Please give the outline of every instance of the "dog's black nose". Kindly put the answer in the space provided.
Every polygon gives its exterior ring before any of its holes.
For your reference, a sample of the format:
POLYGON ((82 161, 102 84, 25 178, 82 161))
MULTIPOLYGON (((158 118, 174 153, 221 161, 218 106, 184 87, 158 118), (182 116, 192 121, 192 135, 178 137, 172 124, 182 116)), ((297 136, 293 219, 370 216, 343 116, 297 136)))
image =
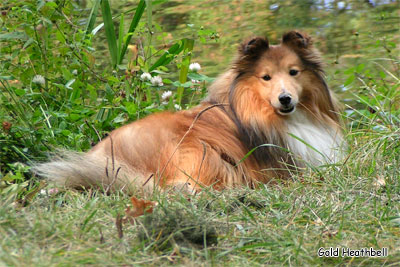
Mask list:
POLYGON ((292 99, 290 94, 285 93, 281 93, 283 94, 280 94, 278 98, 280 103, 285 106, 289 105, 291 101, 291 99, 292 99))

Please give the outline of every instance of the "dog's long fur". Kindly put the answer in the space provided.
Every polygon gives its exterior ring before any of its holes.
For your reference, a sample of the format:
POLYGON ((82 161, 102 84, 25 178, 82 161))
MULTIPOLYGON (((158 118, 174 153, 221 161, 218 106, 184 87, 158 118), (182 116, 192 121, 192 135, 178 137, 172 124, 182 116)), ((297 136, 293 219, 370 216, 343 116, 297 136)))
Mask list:
POLYGON ((210 88, 208 97, 199 105, 191 109, 174 113, 166 112, 154 114, 115 130, 105 139, 85 154, 67 152, 63 157, 34 167, 35 172, 62 185, 70 187, 84 187, 97 186, 109 190, 124 190, 132 193, 137 188, 150 189, 154 187, 182 186, 188 190, 196 190, 209 186, 218 189, 243 185, 253 187, 260 183, 266 183, 275 178, 287 178, 296 167, 304 166, 307 162, 314 165, 336 162, 340 157, 339 148, 342 142, 342 135, 340 127, 336 102, 326 84, 319 53, 313 46, 311 38, 295 30, 284 35, 280 44, 272 47, 265 38, 254 38, 245 42, 240 46, 238 55, 231 68, 217 79, 210 88), (290 96, 291 102, 286 106, 280 103, 282 94, 290 96), (251 154, 248 152, 257 147, 251 154))

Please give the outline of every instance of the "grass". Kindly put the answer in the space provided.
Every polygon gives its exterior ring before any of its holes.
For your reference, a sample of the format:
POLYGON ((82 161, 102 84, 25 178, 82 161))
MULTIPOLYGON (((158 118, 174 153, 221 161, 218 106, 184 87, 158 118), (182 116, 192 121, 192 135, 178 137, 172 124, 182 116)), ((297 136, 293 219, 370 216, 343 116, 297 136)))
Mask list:
MULTIPOLYGON (((9 195, 2 194, 0 213, 0 263, 11 266, 92 264, 97 265, 249 265, 254 266, 266 264, 281 265, 333 265, 350 264, 395 266, 400 260, 399 242, 400 238, 399 170, 389 168, 383 173, 385 184, 376 185, 376 175, 366 175, 366 168, 355 169, 356 160, 351 159, 343 169, 331 166, 321 170, 320 174, 311 171, 279 185, 266 185, 256 190, 245 189, 227 190, 222 192, 206 191, 197 196, 189 198, 178 194, 157 194, 150 198, 160 203, 152 213, 138 218, 135 224, 126 223, 122 225, 123 237, 119 238, 116 220, 118 214, 123 215, 129 200, 128 196, 121 194, 108 196, 99 192, 83 193, 68 191, 49 196, 39 194, 25 207, 18 206, 9 195), (347 247, 356 249, 373 246, 376 250, 386 246, 390 252, 387 258, 321 258, 316 255, 319 247, 347 247)), ((378 159, 377 164, 388 164, 387 159, 383 162, 378 159)))

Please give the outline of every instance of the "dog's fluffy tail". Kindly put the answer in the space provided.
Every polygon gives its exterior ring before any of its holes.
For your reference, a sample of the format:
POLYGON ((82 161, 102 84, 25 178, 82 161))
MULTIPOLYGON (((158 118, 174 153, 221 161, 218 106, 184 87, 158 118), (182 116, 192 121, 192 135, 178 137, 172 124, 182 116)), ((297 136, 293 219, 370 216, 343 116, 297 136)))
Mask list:
POLYGON ((110 159, 106 157, 101 157, 91 154, 66 151, 59 151, 53 156, 50 161, 46 163, 37 164, 32 166, 32 171, 42 177, 53 183, 59 187, 65 187, 81 189, 94 187, 104 190, 107 192, 118 190, 122 190, 126 192, 131 192, 138 188, 144 180, 143 175, 131 170, 119 161, 110 159))

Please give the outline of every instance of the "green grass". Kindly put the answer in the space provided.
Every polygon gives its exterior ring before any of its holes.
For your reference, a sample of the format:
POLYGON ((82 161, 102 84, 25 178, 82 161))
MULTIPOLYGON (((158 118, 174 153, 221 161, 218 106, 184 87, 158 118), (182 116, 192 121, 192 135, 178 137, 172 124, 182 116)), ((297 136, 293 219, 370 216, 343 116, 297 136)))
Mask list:
POLYGON ((0 262, 5 265, 34 266, 91 264, 98 265, 134 265, 138 264, 163 265, 184 264, 221 265, 248 265, 255 266, 264 264, 307 265, 335 265, 353 263, 364 265, 383 264, 390 265, 400 261, 399 245, 400 235, 400 215, 398 170, 388 170, 384 179, 386 184, 380 187, 374 185, 375 176, 368 176, 363 169, 353 171, 355 166, 347 164, 345 169, 330 167, 321 171, 320 175, 311 172, 280 185, 266 185, 256 190, 245 189, 227 190, 220 192, 204 192, 190 199, 178 194, 158 194, 150 198, 159 202, 153 213, 138 218, 135 224, 123 223, 123 237, 119 238, 116 222, 117 214, 124 215, 124 209, 129 203, 129 197, 124 195, 107 196, 98 192, 82 193, 70 191, 62 192, 54 196, 38 195, 25 207, 18 206, 9 195, 2 195, 0 211, 0 262), (365 247, 389 248, 389 256, 385 258, 318 258, 317 253, 318 247, 338 247, 357 249, 365 247))

